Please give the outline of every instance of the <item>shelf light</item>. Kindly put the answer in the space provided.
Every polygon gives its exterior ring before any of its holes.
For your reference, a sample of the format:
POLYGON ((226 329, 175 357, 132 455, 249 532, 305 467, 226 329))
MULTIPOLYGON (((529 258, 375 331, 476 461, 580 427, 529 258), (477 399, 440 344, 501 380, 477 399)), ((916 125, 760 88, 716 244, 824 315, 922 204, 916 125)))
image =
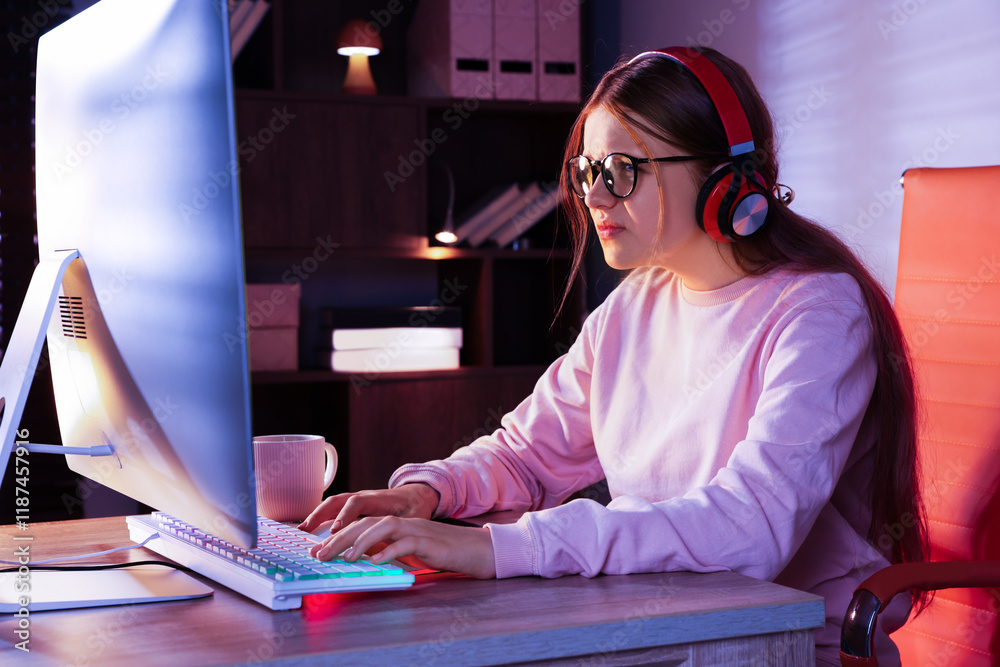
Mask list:
POLYGON ((362 19, 355 19, 345 24, 339 34, 337 42, 337 54, 349 57, 347 71, 341 90, 346 94, 367 95, 374 95, 378 92, 370 70, 369 57, 379 54, 383 46, 378 27, 362 19))
POLYGON ((454 244, 459 240, 454 228, 453 211, 455 191, 454 180, 452 172, 448 165, 444 164, 448 179, 449 187, 449 197, 444 224, 441 230, 435 234, 435 239, 439 242, 448 245, 454 244))
POLYGON ((440 231, 436 233, 435 238, 440 242, 446 244, 452 244, 457 242, 458 238, 456 234, 450 229, 445 228, 440 231))

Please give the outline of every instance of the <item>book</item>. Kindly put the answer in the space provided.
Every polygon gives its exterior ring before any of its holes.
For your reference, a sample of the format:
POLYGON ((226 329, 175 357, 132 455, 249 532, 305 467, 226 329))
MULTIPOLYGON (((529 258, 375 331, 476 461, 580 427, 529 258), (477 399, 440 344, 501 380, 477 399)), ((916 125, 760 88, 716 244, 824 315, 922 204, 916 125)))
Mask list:
POLYGON ((508 204, 518 198, 521 192, 520 184, 514 183, 495 187, 490 190, 467 209, 461 213, 455 223, 455 232, 457 239, 454 243, 461 243, 499 212, 503 210, 508 204))
POLYGON ((269 9, 269 4, 264 0, 243 0, 232 12, 230 22, 232 61, 234 61, 255 31, 269 9))
POLYGON ((254 0, 228 0, 229 11, 230 35, 235 35, 244 21, 246 19, 254 5, 254 0))
POLYGON ((489 239, 501 248, 506 246, 525 233, 538 222, 545 217, 555 209, 559 199, 558 188, 558 182, 542 187, 542 194, 516 213, 509 221, 494 232, 489 239))
POLYGON ((372 373, 454 369, 459 367, 459 350, 456 346, 444 348, 383 348, 348 350, 321 350, 321 359, 325 365, 337 372, 372 374, 372 373))
POLYGON ((321 310, 321 326, 327 329, 369 329, 391 327, 427 327, 462 328, 462 312, 460 308, 452 306, 388 306, 386 307, 341 307, 325 308, 321 310))
POLYGON ((489 236, 502 226, 529 203, 539 197, 543 193, 540 184, 536 182, 532 182, 523 188, 519 197, 508 204, 494 216, 469 235, 468 240, 469 245, 476 247, 480 245, 489 238, 489 236))
POLYGON ((329 341, 333 350, 346 350, 401 347, 405 349, 418 349, 452 347, 461 348, 463 344, 463 330, 459 327, 386 327, 378 328, 334 329, 325 331, 323 339, 329 341))

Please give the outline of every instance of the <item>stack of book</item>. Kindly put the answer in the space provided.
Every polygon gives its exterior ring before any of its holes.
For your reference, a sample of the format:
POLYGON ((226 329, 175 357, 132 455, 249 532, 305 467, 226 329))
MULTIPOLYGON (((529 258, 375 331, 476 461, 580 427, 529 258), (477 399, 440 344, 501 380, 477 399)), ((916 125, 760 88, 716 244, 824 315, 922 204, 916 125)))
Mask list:
POLYGON ((322 365, 338 372, 374 374, 385 372, 452 369, 459 367, 459 356, 463 341, 461 317, 461 309, 454 307, 414 306, 410 307, 328 308, 322 311, 323 335, 330 347, 320 349, 320 361, 322 365))
POLYGON ((519 238, 538 222, 554 210, 558 200, 557 183, 528 182, 523 184, 516 183, 495 187, 456 219, 456 243, 464 242, 474 248, 489 242, 499 247, 504 247, 519 238))

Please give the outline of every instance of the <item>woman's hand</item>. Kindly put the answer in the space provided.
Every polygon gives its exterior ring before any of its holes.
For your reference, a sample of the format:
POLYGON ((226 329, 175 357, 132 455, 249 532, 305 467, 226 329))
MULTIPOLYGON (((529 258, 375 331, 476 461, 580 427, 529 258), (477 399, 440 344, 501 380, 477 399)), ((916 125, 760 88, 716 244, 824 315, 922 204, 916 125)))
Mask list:
POLYGON ((315 530, 324 522, 335 519, 329 531, 336 534, 340 529, 365 516, 392 516, 430 519, 440 500, 438 492, 428 485, 421 483, 410 483, 391 489, 342 494, 326 498, 298 527, 304 531, 311 532, 315 530))
POLYGON ((402 518, 398 516, 369 517, 351 523, 311 549, 311 555, 321 560, 329 560, 343 553, 343 558, 351 563, 380 543, 385 543, 370 559, 377 564, 405 556, 414 556, 431 568, 455 572, 482 579, 487 579, 496 577, 491 535, 487 528, 455 526, 419 518, 402 518))

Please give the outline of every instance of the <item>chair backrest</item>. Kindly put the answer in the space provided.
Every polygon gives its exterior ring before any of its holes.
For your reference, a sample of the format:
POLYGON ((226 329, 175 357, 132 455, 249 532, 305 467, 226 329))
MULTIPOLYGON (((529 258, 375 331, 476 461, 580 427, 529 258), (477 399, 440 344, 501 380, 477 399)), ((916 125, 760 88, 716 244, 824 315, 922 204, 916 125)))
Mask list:
MULTIPOLYGON (((904 195, 899 260, 894 307, 901 321, 914 362, 921 417, 918 446, 921 459, 921 485, 927 512, 932 560, 1000 560, 1000 359, 1000 204, 1000 166, 939 169, 910 169, 904 176, 904 195)), ((901 651, 903 665, 967 666, 1000 664, 1000 638, 997 633, 1000 590, 975 588, 940 590, 929 608, 892 635, 901 651)))

